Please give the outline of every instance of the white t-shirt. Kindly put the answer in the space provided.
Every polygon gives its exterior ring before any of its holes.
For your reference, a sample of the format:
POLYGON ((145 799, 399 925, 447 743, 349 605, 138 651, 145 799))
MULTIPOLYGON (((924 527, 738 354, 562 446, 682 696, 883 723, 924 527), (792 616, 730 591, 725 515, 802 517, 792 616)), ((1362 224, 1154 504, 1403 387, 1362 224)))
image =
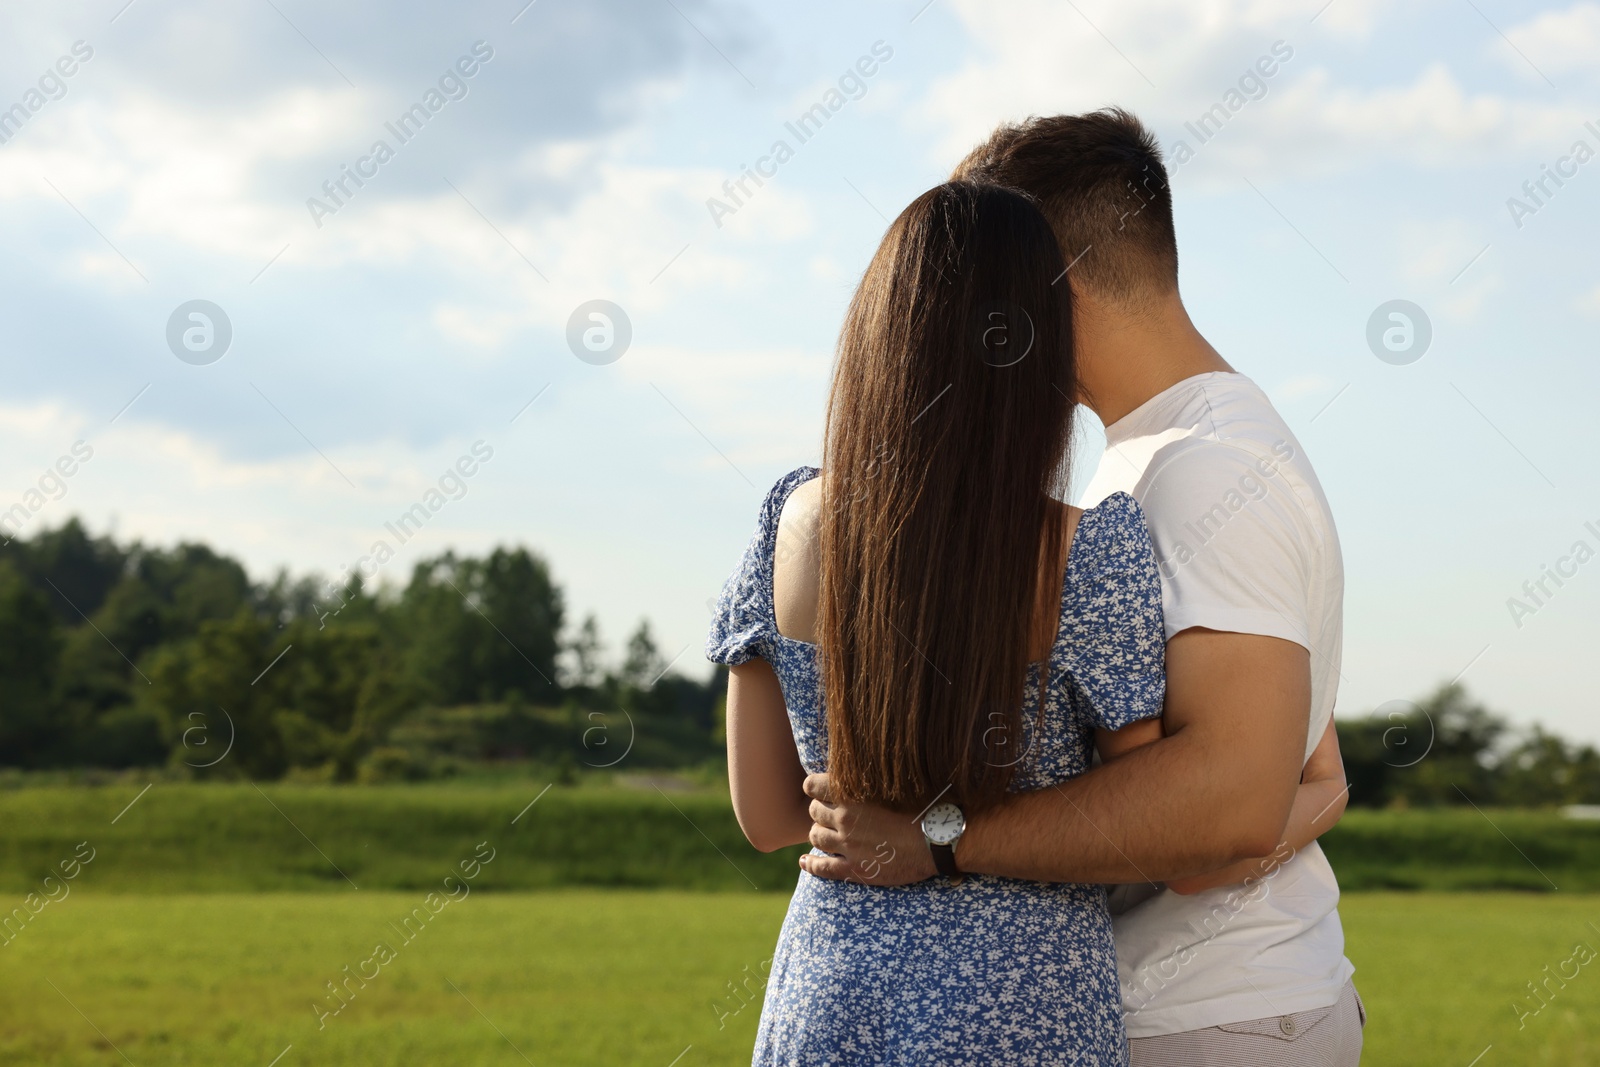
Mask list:
MULTIPOLYGON (((1339 543, 1328 503, 1302 448, 1259 387, 1243 375, 1216 371, 1180 381, 1107 428, 1107 451, 1081 502, 1088 509, 1119 489, 1133 495, 1144 509, 1161 572, 1167 638, 1191 627, 1273 636, 1300 644, 1310 651, 1312 698, 1305 753, 1311 754, 1333 714, 1341 658, 1343 570, 1339 543)), ((1334 1005, 1354 968, 1345 958, 1336 879, 1320 848, 1314 842, 1251 886, 1221 887, 1185 897, 1164 889, 1114 919, 1125 1016, 1130 1037, 1157 1036, 1334 1005)))

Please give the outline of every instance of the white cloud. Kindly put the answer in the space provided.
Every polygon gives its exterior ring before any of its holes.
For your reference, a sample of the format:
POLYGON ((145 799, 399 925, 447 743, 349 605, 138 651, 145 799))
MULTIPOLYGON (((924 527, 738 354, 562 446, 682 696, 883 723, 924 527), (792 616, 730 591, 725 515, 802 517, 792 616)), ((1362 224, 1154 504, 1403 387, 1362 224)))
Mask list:
POLYGON ((1519 71, 1537 77, 1528 68, 1529 61, 1548 75, 1572 72, 1594 74, 1597 53, 1600 54, 1600 5, 1589 0, 1582 0, 1563 10, 1544 12, 1524 23, 1507 29, 1506 36, 1522 55, 1518 55, 1504 48, 1504 42, 1496 40, 1493 44, 1502 60, 1519 71))
POLYGON ((178 106, 168 99, 131 88, 107 103, 91 98, 70 99, 29 125, 7 149, 0 164, 0 199, 55 198, 56 194, 39 179, 42 174, 126 251, 162 238, 196 253, 217 253, 261 264, 308 220, 303 200, 263 186, 262 175, 280 169, 284 163, 341 147, 360 131, 364 100, 358 92, 297 89, 242 106, 242 113, 226 114, 178 106))
MULTIPOLYGON (((747 293, 767 276, 751 247, 801 237, 814 228, 807 200, 771 180, 716 229, 704 204, 730 175, 698 167, 647 166, 623 162, 636 135, 627 131, 594 142, 568 141, 524 148, 508 166, 454 176, 457 192, 440 179, 427 194, 410 191, 404 175, 387 173, 427 150, 406 146, 334 214, 314 224, 304 202, 318 187, 286 188, 262 178, 309 159, 344 159, 383 130, 369 99, 343 87, 325 91, 300 89, 240 105, 242 114, 189 108, 169 98, 130 90, 105 103, 88 98, 66 100, 46 118, 29 125, 0 158, 0 200, 44 200, 65 218, 67 208, 39 175, 45 176, 149 277, 159 249, 170 264, 175 252, 234 259, 240 281, 253 277, 277 253, 270 270, 324 272, 355 266, 435 270, 442 265, 457 276, 466 291, 441 295, 430 316, 442 336, 475 348, 498 348, 520 331, 559 321, 582 300, 605 295, 644 312, 706 287, 747 293), (564 198, 551 199, 549 189, 567 187, 564 198)), ((118 254, 98 242, 74 241, 43 251, 57 258, 57 269, 89 278, 101 289, 142 285, 118 254)))
POLYGON ((1581 126, 1581 113, 1569 108, 1467 91, 1444 63, 1432 63, 1409 84, 1372 90, 1336 87, 1329 71, 1318 67, 1290 86, 1267 109, 1275 134, 1296 133, 1297 143, 1284 146, 1286 151, 1317 158, 1322 164, 1341 156, 1366 164, 1402 158, 1414 164, 1435 166, 1496 160, 1504 151, 1538 146, 1581 126))
MULTIPOLYGON (((209 109, 132 85, 111 97, 69 96, 28 124, 0 155, 0 200, 46 200, 65 210, 43 175, 148 276, 158 256, 170 262, 181 255, 232 257, 247 280, 286 246, 271 270, 332 270, 356 264, 385 267, 449 265, 459 271, 502 279, 494 288, 514 294, 526 306, 521 321, 540 313, 538 291, 553 286, 592 296, 595 290, 634 290, 642 301, 660 301, 696 285, 741 286, 752 276, 739 244, 803 237, 813 226, 805 201, 772 180, 716 229, 704 204, 731 175, 701 167, 636 165, 626 162, 639 148, 637 130, 523 145, 511 158, 441 159, 444 141, 398 144, 394 157, 318 226, 306 198, 330 200, 319 187, 380 137, 397 145, 382 123, 393 103, 350 88, 296 88, 239 102, 231 109, 209 109), (650 282, 686 243, 693 245, 653 286, 650 282), (460 193, 433 176, 443 168, 460 193)), ((115 285, 137 280, 116 253, 98 244, 76 243, 53 250, 65 268, 115 285)), ((512 319, 486 326, 441 306, 437 321, 455 335, 481 345, 504 335, 512 319)), ((480 104, 471 99, 450 105, 434 123, 458 121, 454 112, 480 104)), ((570 307, 572 293, 564 292, 553 304, 570 307)))
MULTIPOLYGON (((1310 65, 1307 36, 1298 32, 1312 8, 1285 0, 1084 7, 1083 13, 1040 1, 997 7, 966 0, 955 5, 970 33, 986 46, 988 53, 932 86, 919 113, 926 125, 943 133, 937 148, 943 163, 953 162, 1002 118, 1083 111, 1117 101, 1135 110, 1172 147, 1182 138, 1194 149, 1198 175, 1215 168, 1310 172, 1356 169, 1399 159, 1429 167, 1495 160, 1501 153, 1560 140, 1583 123, 1582 112, 1540 94, 1526 98, 1467 90, 1447 64, 1435 61, 1405 80, 1378 86, 1343 83, 1323 64, 1310 65), (1266 96, 1245 103, 1212 140, 1201 146, 1183 126, 1223 99, 1236 81, 1217 72, 1245 71, 1279 40, 1295 52, 1267 82, 1266 96)), ((1316 21, 1318 29, 1359 36, 1369 34, 1380 9, 1374 4, 1338 0, 1316 21)))
POLYGON ((713 350, 675 346, 640 346, 615 365, 625 379, 660 390, 695 427, 702 427, 736 463, 753 465, 777 462, 812 453, 820 443, 824 400, 832 364, 832 353, 788 348, 765 350, 713 350))
MULTIPOLYGON (((199 537, 226 551, 242 554, 258 576, 285 562, 319 561, 329 567, 354 559, 383 533, 382 522, 418 500, 471 444, 459 439, 415 449, 395 440, 377 440, 333 451, 337 471, 316 452, 305 451, 267 460, 230 459, 216 444, 183 430, 125 419, 112 426, 58 403, 32 406, 0 406, 0 431, 8 445, 0 457, 0 512, 12 506, 79 439, 93 452, 19 531, 26 537, 79 513, 94 530, 115 529, 119 537, 168 544, 199 537), (342 470, 357 485, 354 489, 337 473, 342 470)), ((434 551, 458 533, 448 507, 428 531, 434 551)))
MULTIPOLYGON (((1319 31, 1356 39, 1365 39, 1370 35, 1378 20, 1378 14, 1387 7, 1383 0, 1311 0, 1317 6, 1306 17, 1315 19, 1315 25, 1319 31)), ((1307 4, 1291 0, 1271 5, 1281 9, 1284 17, 1290 18, 1307 14, 1307 4)))
POLYGON ((650 167, 603 161, 594 166, 582 193, 559 213, 535 206, 499 217, 470 182, 460 188, 473 207, 450 189, 428 199, 383 203, 367 214, 329 220, 325 248, 315 256, 317 264, 427 262, 443 265, 471 284, 434 307, 433 323, 447 337, 478 347, 499 348, 526 329, 547 329, 583 301, 596 298, 614 299, 632 314, 660 311, 689 294, 716 290, 728 295, 752 293, 772 275, 759 251, 807 232, 812 224, 808 201, 770 182, 718 230, 710 225, 703 198, 717 191, 723 176, 701 168, 650 167), (474 207, 490 217, 492 226, 479 217, 474 207))

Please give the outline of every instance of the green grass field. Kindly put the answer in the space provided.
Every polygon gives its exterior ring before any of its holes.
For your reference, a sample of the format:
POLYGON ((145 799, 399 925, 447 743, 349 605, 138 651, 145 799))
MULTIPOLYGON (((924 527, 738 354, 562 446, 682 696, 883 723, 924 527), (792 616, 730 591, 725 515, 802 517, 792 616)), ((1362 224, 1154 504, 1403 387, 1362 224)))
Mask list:
MULTIPOLYGON (((777 891, 794 885, 796 848, 764 856, 743 840, 724 788, 661 792, 652 787, 554 787, 541 796, 547 781, 357 787, 157 782, 140 798, 146 778, 93 787, 57 785, 0 788, 0 892, 26 892, 81 840, 99 850, 90 877, 97 892, 339 891, 350 887, 343 876, 363 889, 412 889, 434 884, 448 865, 488 839, 502 855, 482 879, 487 889, 516 890, 585 886, 777 891)), ((1552 812, 1455 810, 1352 811, 1321 841, 1345 889, 1600 891, 1600 823, 1565 820, 1552 812)))
POLYGON ((0 891, 24 892, 83 840, 99 851, 88 875, 98 890, 123 893, 286 891, 412 889, 435 885, 453 864, 487 839, 500 855, 483 874, 481 885, 494 890, 542 889, 576 885, 723 890, 779 890, 793 886, 799 848, 765 856, 749 846, 736 824, 727 791, 659 792, 653 788, 553 788, 543 793, 546 783, 348 787, 271 784, 175 784, 158 782, 124 814, 145 783, 83 789, 55 786, 0 790, 0 891))
MULTIPOLYGON (((217 1064, 413 1064, 639 1064, 666 1067, 747 1063, 760 1008, 733 995, 770 955, 796 872, 791 854, 758 855, 741 838, 725 793, 589 786, 543 792, 544 781, 358 788, 187 784, 131 779, 114 785, 0 787, 0 1065, 217 1064), (465 899, 444 905, 408 944, 393 929, 483 843, 495 851, 465 899), (317 1003, 332 1009, 327 984, 365 967, 380 939, 399 948, 339 1014, 319 1021, 317 1003), (94 849, 62 899, 24 911, 27 895, 63 892, 43 878, 80 850, 94 849)), ((1600 1064, 1600 969, 1591 962, 1562 984, 1552 977, 1580 944, 1600 948, 1600 824, 1568 822, 1548 813, 1467 810, 1351 813, 1324 844, 1344 886, 1404 887, 1403 891, 1347 891, 1341 908, 1358 982, 1371 1013, 1366 1064, 1441 1065, 1600 1064), (1549 979, 1548 1005, 1520 1025, 1516 1005, 1535 1008, 1528 986, 1549 979), (1515 886, 1519 892, 1460 891, 1515 886)))
MULTIPOLYGON (((786 902, 782 894, 589 891, 474 895, 448 906, 320 1031, 314 1006, 347 964, 355 967, 419 899, 418 893, 318 893, 119 896, 76 894, 47 909, 0 954, 0 1065, 257 1065, 265 1067, 291 1044, 279 1065, 632 1064, 690 1067, 747 1063, 760 1006, 733 1013, 729 986, 768 958, 786 902)), ((1342 909, 1360 987, 1369 1007, 1366 1064, 1464 1067, 1492 1044, 1478 1067, 1506 1064, 1587 1065, 1600 1061, 1600 976, 1585 968, 1519 1031, 1513 1005, 1547 964, 1556 967, 1579 941, 1600 946, 1600 896, 1369 893, 1348 895, 1342 909)))
POLYGON ((753 971, 769 956, 786 901, 777 895, 611 892, 475 895, 445 908, 408 946, 388 928, 421 901, 421 893, 349 893, 70 898, 44 914, 6 949, 0 976, 0 1064, 94 1065, 132 1064, 267 1065, 288 1045, 295 1046, 278 1065, 523 1064, 522 1054, 536 1064, 666 1064, 692 1044, 681 1065, 748 1062, 760 1005, 720 1021, 712 1006, 748 964, 753 971), (397 943, 398 957, 321 1028, 313 1003, 326 1003, 326 983, 359 966, 379 939, 397 943))

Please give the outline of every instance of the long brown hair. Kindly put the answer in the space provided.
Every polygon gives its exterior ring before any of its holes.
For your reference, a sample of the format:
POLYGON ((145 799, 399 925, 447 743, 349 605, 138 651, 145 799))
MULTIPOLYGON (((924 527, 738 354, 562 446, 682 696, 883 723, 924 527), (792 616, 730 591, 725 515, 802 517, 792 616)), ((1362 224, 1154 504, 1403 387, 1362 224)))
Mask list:
POLYGON ((829 771, 838 794, 913 811, 942 793, 972 811, 1001 799, 1016 761, 993 756, 996 738, 1016 747, 1042 561, 1059 559, 1061 532, 1049 497, 1065 483, 1075 396, 1069 297, 1060 250, 1048 223, 1025 194, 996 186, 955 180, 922 194, 893 221, 851 302, 840 338, 827 416, 822 499, 819 631, 829 742, 829 771))

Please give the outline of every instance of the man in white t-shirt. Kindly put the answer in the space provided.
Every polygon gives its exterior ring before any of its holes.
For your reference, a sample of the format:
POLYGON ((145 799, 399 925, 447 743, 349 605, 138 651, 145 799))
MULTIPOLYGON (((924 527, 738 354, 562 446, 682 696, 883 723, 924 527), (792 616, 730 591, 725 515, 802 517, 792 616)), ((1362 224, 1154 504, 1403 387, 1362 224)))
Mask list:
MULTIPOLYGON (((1069 268, 1080 398, 1107 426, 1107 450, 1082 502, 1088 508, 1117 490, 1132 494, 1144 508, 1160 568, 1166 621, 1168 684, 1164 738, 1055 789, 1033 793, 968 820, 953 853, 963 871, 1038 880, 1134 883, 1112 893, 1119 967, 1133 1067, 1269 1064, 1345 1067, 1359 1062, 1365 1016, 1345 958, 1336 880, 1315 839, 1341 816, 1347 794, 1332 721, 1341 657, 1343 568, 1330 508, 1303 449, 1257 385, 1232 370, 1193 326, 1179 295, 1171 196, 1157 143, 1133 115, 1113 109, 1002 126, 958 167, 954 177, 1010 185, 1034 196, 1055 230, 1069 268)), ((912 823, 869 805, 834 804, 824 775, 807 781, 817 831, 838 860, 812 857, 806 870, 825 877, 855 877, 869 863, 875 884, 900 884, 933 875, 912 823), (895 864, 873 863, 885 843, 894 848, 895 864)))
MULTIPOLYGON (((1107 450, 1082 500, 1089 508, 1115 491, 1128 492, 1141 502, 1158 558, 1168 639, 1194 628, 1269 637, 1307 649, 1311 700, 1303 753, 1308 759, 1330 728, 1339 674, 1343 575, 1338 540, 1325 497, 1298 442, 1253 381, 1230 371, 1211 371, 1178 381, 1107 427, 1107 450)), ((1213 1027, 1265 1023, 1277 1041, 1311 1031, 1343 993, 1354 970, 1344 957, 1337 884, 1321 849, 1311 840, 1279 862, 1264 864, 1249 886, 1221 884, 1187 896, 1169 890, 1142 900, 1115 918, 1116 937, 1127 1027, 1137 1053, 1145 1040, 1213 1027)), ((1306 792, 1343 801, 1342 772, 1331 798, 1325 788, 1306 792)), ((1308 838, 1332 826, 1324 815, 1308 838)))

